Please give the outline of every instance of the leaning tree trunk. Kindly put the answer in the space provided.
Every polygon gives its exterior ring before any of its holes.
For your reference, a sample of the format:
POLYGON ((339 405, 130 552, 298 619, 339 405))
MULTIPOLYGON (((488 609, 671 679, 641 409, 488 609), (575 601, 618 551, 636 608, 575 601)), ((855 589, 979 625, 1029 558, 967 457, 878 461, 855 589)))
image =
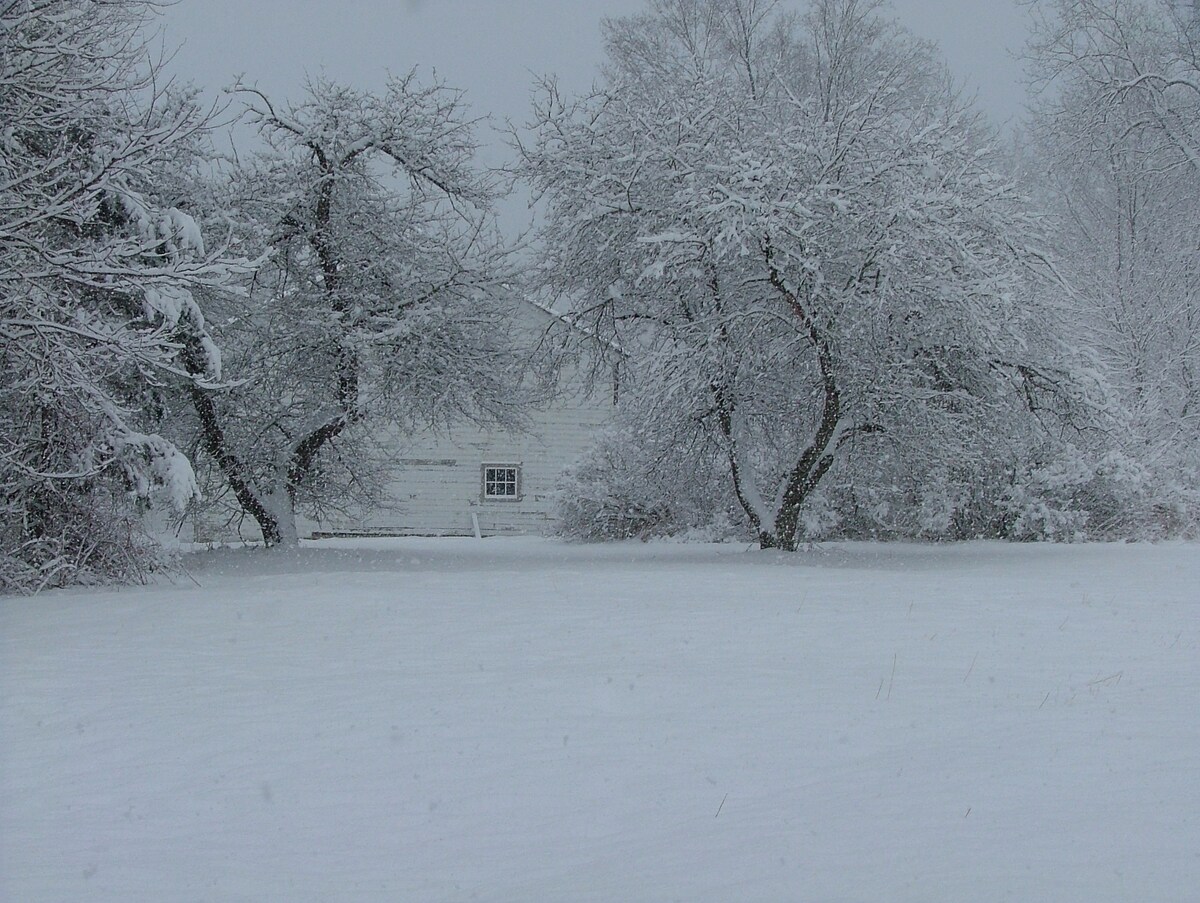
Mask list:
MULTIPOLYGON (((280 474, 268 487, 254 485, 243 462, 230 445, 211 394, 194 377, 189 387, 192 400, 200 420, 202 437, 206 451, 213 457, 242 508, 257 522, 267 546, 297 546, 299 541, 296 519, 296 497, 309 476, 318 456, 325 446, 340 435, 358 416, 360 359, 355 351, 343 344, 338 335, 335 356, 337 362, 333 409, 329 417, 302 437, 292 449, 280 474)), ((341 260, 330 238, 334 179, 334 165, 324 153, 315 148, 318 161, 326 177, 319 187, 313 211, 314 227, 307 233, 307 241, 320 262, 324 293, 332 311, 344 318, 351 312, 341 293, 341 260)), ((199 349, 188 348, 188 363, 192 373, 203 372, 199 349)))
MULTIPOLYGON (((359 417, 360 371, 361 362, 357 352, 347 346, 343 332, 330 341, 335 344, 336 376, 335 396, 332 413, 324 422, 310 431, 294 446, 287 464, 283 492, 276 492, 279 502, 280 516, 290 528, 290 537, 285 536, 285 542, 298 543, 295 516, 297 494, 307 481, 320 452, 359 417)), ((308 241, 320 264, 323 291, 331 311, 337 314, 344 330, 353 323, 351 307, 342 294, 343 261, 331 238, 334 177, 336 168, 334 163, 320 148, 314 148, 317 160, 325 176, 319 187, 313 213, 313 227, 307 234, 308 241)), ((352 152, 340 165, 347 165, 354 157, 352 152)))
POLYGON ((215 461, 242 508, 256 521, 268 547, 298 545, 299 539, 296 518, 296 498, 298 490, 307 478, 320 450, 343 431, 351 418, 338 414, 307 435, 292 452, 286 471, 267 489, 255 484, 248 475, 246 466, 230 445, 221 425, 220 418, 211 392, 192 381, 189 388, 194 407, 199 417, 204 448, 215 461))
POLYGON ((816 354, 823 395, 821 418, 812 439, 785 478, 771 525, 758 523, 760 548, 776 548, 794 552, 798 547, 800 536, 800 515, 803 505, 833 464, 842 433, 842 408, 840 391, 836 378, 831 342, 796 292, 788 288, 774 261, 772 253, 768 245, 765 252, 771 286, 780 294, 810 341, 816 354))
POLYGON ((774 507, 769 509, 759 494, 752 477, 739 455, 733 404, 724 388, 718 385, 711 386, 716 402, 718 422, 725 444, 735 496, 755 531, 761 548, 794 551, 798 548, 800 536, 800 513, 804 503, 832 465, 837 448, 841 422, 841 405, 836 383, 831 376, 823 381, 825 399, 822 418, 812 441, 786 476, 774 507))
MULTIPOLYGON (((221 424, 212 394, 192 380, 189 385, 189 393, 200 422, 202 442, 206 452, 212 457, 241 506, 258 524, 265 543, 268 547, 287 544, 288 532, 275 505, 270 505, 266 495, 251 483, 244 464, 230 446, 221 424)), ((293 516, 290 533, 294 536, 296 532, 293 516)))
POLYGON ((787 477, 780 506, 775 518, 773 536, 760 532, 760 547, 765 548, 779 548, 794 552, 800 543, 800 513, 805 502, 833 464, 838 443, 837 438, 841 423, 840 400, 835 381, 824 379, 825 401, 821 422, 812 441, 787 477))

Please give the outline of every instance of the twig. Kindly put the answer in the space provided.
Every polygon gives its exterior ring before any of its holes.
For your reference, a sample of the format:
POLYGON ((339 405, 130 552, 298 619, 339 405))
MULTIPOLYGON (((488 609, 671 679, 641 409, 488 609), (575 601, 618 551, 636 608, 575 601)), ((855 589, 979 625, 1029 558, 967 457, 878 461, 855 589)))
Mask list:
POLYGON ((202 584, 185 568, 181 564, 179 568, 189 580, 199 588, 203 588, 202 584))
POLYGON ((723 798, 714 818, 718 818, 728 797, 727 793, 724 798, 723 798))
POLYGON ((888 691, 886 699, 889 700, 891 696, 893 687, 897 661, 898 657, 898 653, 895 653, 893 661, 893 666, 889 680, 888 687, 888 691))
POLYGON ((966 682, 973 670, 978 658, 978 653, 976 653, 968 670, 966 674, 963 679, 964 684, 966 682))

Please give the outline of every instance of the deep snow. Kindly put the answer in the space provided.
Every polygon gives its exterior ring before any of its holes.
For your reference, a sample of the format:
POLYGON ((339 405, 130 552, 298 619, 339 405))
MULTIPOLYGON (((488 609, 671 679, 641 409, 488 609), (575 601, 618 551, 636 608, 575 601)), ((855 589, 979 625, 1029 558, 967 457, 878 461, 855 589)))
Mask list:
POLYGON ((0 899, 7 901, 750 901, 976 903, 991 901, 1198 901, 1200 889, 1200 546, 830 546, 792 556, 730 546, 640 545, 581 547, 534 539, 410 540, 317 543, 289 556, 242 550, 190 555, 187 566, 198 583, 0 598, 0 899))

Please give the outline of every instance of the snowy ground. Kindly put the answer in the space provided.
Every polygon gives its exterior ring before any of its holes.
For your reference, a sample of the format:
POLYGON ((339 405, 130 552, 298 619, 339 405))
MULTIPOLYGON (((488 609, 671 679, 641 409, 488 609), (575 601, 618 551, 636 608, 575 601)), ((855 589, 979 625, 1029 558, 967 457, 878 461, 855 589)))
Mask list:
POLYGON ((574 547, 532 540, 400 540, 313 545, 290 557, 243 551, 193 555, 187 565, 199 584, 0 599, 0 900, 27 903, 70 901, 803 901, 809 903, 1040 901, 1189 901, 1200 900, 1200 546, 840 546, 789 556, 725 546, 574 547))

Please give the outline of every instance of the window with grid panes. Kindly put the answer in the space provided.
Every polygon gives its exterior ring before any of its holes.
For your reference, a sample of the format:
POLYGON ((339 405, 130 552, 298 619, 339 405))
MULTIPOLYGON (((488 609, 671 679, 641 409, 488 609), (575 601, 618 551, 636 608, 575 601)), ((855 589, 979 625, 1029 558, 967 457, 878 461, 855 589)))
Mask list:
POLYGON ((520 496, 520 464, 484 464, 482 468, 483 500, 518 501, 520 496))

